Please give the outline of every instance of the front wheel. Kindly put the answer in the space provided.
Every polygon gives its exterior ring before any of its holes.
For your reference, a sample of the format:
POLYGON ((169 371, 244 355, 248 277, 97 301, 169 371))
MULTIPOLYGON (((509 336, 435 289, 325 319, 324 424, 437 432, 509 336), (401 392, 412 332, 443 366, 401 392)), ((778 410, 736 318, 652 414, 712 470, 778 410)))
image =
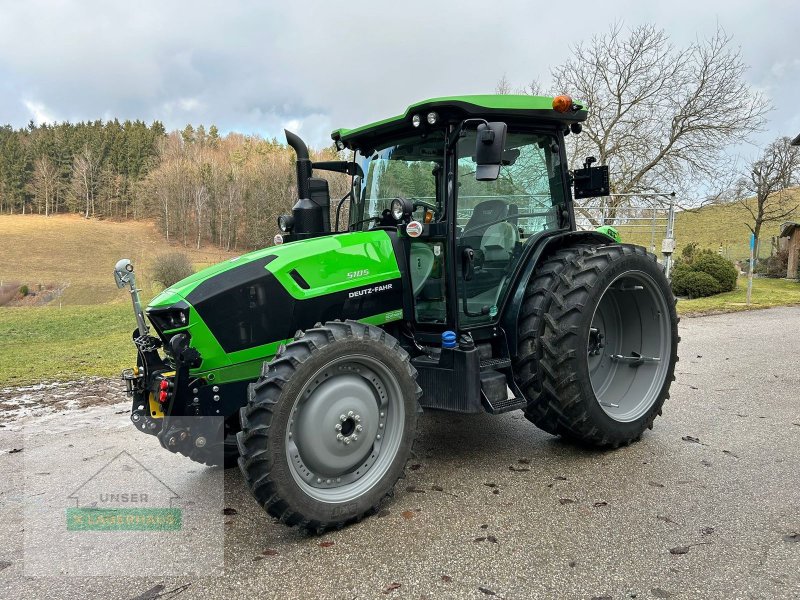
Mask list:
POLYGON ((629 245, 577 246, 560 250, 539 266, 527 289, 520 322, 520 342, 516 372, 528 401, 526 415, 534 424, 551 433, 592 445, 617 447, 638 439, 660 414, 674 377, 678 340, 675 300, 662 269, 653 256, 640 247, 629 245))
POLYGON ((418 396, 422 393, 415 380, 416 373, 396 339, 377 327, 350 321, 326 323, 304 332, 286 346, 266 368, 261 378, 250 387, 248 404, 241 411, 241 431, 237 436, 240 454, 239 464, 251 493, 268 512, 288 525, 298 525, 315 532, 342 526, 375 511, 383 499, 392 493, 394 485, 403 473, 415 434, 418 396))

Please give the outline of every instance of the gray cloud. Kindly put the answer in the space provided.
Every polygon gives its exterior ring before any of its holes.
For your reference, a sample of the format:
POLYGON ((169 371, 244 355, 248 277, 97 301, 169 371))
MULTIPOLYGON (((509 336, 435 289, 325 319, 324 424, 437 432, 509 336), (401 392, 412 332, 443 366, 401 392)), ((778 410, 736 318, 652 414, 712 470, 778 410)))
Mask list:
POLYGON ((653 21, 666 29, 678 46, 712 33, 718 24, 732 34, 751 67, 749 81, 769 95, 776 107, 767 132, 757 140, 763 142, 779 134, 796 135, 800 130, 800 115, 795 106, 800 90, 800 67, 793 39, 800 23, 800 12, 792 2, 672 1, 660 7, 626 0, 569 4, 497 0, 492 3, 464 0, 457 3, 413 0, 391 4, 354 0, 346 4, 329 2, 259 3, 244 0, 116 3, 93 0, 52 2, 0 2, 0 120, 19 126, 31 119, 76 120, 113 117, 163 120, 168 128, 181 128, 186 122, 216 124, 224 131, 235 130, 279 137, 283 126, 292 126, 316 145, 328 143, 331 128, 353 126, 401 112, 410 103, 430 96, 490 92, 503 74, 521 85, 537 77, 547 84, 549 69, 569 56, 569 43, 602 31, 619 19, 630 25, 653 21))

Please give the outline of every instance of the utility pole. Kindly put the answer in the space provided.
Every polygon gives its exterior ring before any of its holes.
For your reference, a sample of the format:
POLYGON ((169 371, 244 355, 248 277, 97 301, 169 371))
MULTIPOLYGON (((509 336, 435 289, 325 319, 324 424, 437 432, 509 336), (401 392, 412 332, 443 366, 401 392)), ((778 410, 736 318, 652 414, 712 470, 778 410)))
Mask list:
POLYGON ((674 229, 675 219, 675 193, 674 191, 669 194, 669 206, 666 236, 662 242, 662 253, 665 257, 665 274, 668 279, 670 278, 672 263, 672 255, 675 249, 674 229))
POLYGON ((746 299, 746 304, 749 306, 751 302, 751 297, 753 280, 753 276, 755 257, 754 259, 755 251, 755 234, 751 232, 750 245, 750 255, 748 275, 748 281, 746 299))

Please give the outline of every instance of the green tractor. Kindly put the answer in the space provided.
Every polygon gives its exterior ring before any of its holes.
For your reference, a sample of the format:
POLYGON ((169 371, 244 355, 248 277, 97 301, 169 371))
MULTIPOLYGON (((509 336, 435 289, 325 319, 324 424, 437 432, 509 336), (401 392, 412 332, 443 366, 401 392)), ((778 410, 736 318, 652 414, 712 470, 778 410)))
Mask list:
POLYGON ((142 310, 130 261, 120 260, 114 272, 119 287, 130 286, 139 327, 132 336, 138 351, 137 366, 122 373, 133 401, 131 420, 142 432, 155 435, 164 448, 208 465, 239 466, 251 493, 268 512, 285 523, 317 532, 347 524, 374 512, 402 476, 422 410, 498 414, 518 410, 544 431, 583 444, 612 449, 636 441, 660 414, 674 376, 678 339, 675 301, 663 270, 652 254, 598 231, 577 231, 573 199, 609 194, 608 170, 587 159, 583 169, 568 170, 564 136, 579 134, 588 112, 567 96, 477 95, 434 99, 411 105, 404 114, 358 128, 333 131, 333 143, 353 156, 345 161, 312 162, 303 140, 287 131, 287 141, 296 153, 298 200, 290 215, 280 217, 276 245, 212 266, 169 287, 142 310), (352 186, 346 197, 332 203, 323 171, 347 174, 352 186))

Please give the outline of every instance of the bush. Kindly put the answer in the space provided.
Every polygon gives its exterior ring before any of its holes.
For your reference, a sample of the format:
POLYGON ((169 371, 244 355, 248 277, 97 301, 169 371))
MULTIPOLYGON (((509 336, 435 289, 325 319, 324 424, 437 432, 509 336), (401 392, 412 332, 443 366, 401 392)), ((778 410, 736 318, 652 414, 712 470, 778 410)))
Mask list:
POLYGON ((26 285, 22 285, 19 289, 19 294, 23 297, 25 297, 29 295, 30 291, 29 292, 29 287, 26 285))
POLYGON ((754 273, 765 275, 766 277, 777 278, 787 277, 788 262, 789 254, 788 249, 779 250, 775 255, 760 260, 754 269, 754 273))
POLYGON ((720 255, 709 251, 704 251, 698 255, 696 255, 691 265, 691 270, 695 272, 699 272, 707 274, 717 281, 722 292, 735 290, 738 276, 738 272, 733 263, 720 255))
POLYGON ((697 242, 691 242, 682 248, 680 259, 683 263, 690 264, 692 263, 694 258, 700 251, 699 246, 697 242))
POLYGON ((188 256, 180 252, 170 252, 157 257, 152 270, 152 279, 166 287, 168 287, 185 278, 193 274, 194 270, 188 256))
POLYGON ((707 273, 698 271, 693 271, 688 268, 674 270, 672 278, 672 287, 676 295, 683 296, 687 296, 691 299, 709 296, 717 294, 722 291, 720 285, 716 279, 707 273))
POLYGON ((704 249, 699 249, 696 243, 692 243, 682 248, 681 257, 676 260, 672 273, 672 285, 674 293, 679 296, 689 296, 690 298, 703 297, 735 289, 739 272, 733 263, 712 250, 704 249))

